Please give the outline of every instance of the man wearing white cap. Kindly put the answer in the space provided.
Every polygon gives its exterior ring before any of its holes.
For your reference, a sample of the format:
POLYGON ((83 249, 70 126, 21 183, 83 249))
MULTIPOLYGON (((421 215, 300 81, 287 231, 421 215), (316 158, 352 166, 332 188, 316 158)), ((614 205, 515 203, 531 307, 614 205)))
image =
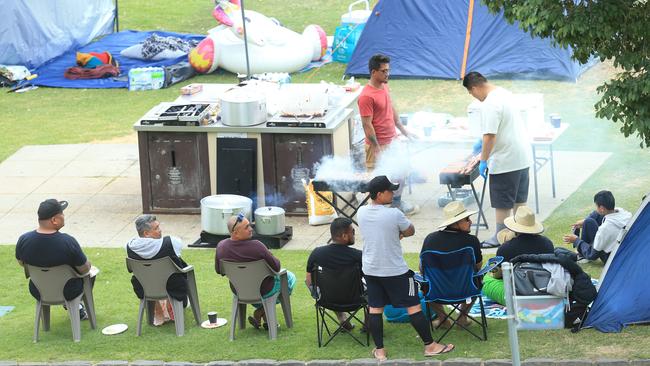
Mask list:
MULTIPOLYGON (((461 201, 452 201, 445 206, 443 210, 445 220, 438 226, 437 231, 431 233, 425 238, 421 252, 431 250, 441 252, 450 252, 469 247, 473 248, 475 259, 475 271, 480 270, 483 261, 480 242, 476 236, 470 234, 471 230, 472 221, 470 217, 479 211, 468 211, 461 201)), ((451 322, 447 319, 445 323, 440 324, 440 319, 445 319, 446 315, 442 305, 433 303, 432 306, 438 317, 432 323, 435 328, 439 327, 448 328, 452 326, 451 322)), ((462 314, 457 321, 463 325, 467 325, 471 324, 471 320, 467 318, 467 313, 474 303, 464 303, 461 307, 462 314)))
MULTIPOLYGON (((509 262, 518 255, 525 254, 554 254, 554 247, 552 241, 541 234, 544 230, 543 224, 536 221, 534 212, 527 206, 520 206, 514 215, 505 219, 504 223, 507 228, 515 233, 515 237, 502 245, 497 249, 496 256, 504 256, 503 262, 509 262)), ((484 277, 483 292, 486 296, 499 303, 505 306, 505 301, 504 288, 500 266, 493 275, 484 277)))

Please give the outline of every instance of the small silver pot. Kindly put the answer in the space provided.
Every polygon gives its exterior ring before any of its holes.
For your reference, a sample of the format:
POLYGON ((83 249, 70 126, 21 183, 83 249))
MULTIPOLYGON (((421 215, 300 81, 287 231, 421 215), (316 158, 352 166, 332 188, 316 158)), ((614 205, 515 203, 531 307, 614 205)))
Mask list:
POLYGON ((270 206, 266 207, 262 207, 255 210, 255 233, 262 235, 275 235, 283 233, 285 230, 285 210, 279 207, 270 206))
POLYGON ((252 200, 247 197, 236 195, 222 194, 224 195, 215 195, 204 197, 201 201, 201 225, 203 230, 209 233, 219 235, 228 235, 227 222, 230 217, 242 212, 250 221, 252 208, 252 200))

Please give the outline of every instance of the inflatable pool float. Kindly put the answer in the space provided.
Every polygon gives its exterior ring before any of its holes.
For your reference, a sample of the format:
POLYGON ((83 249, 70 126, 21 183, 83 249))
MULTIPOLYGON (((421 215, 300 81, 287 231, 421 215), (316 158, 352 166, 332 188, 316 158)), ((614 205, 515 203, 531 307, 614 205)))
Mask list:
MULTIPOLYGON (((248 41, 248 49, 251 74, 270 72, 297 72, 306 66, 312 61, 320 60, 325 53, 327 48, 326 34, 319 25, 310 25, 300 34, 282 26, 275 20, 255 11, 245 10, 246 26, 246 37, 248 41)), ((220 25, 210 30, 208 36, 188 54, 190 62, 197 71, 203 73, 212 72, 218 67, 234 73, 246 73, 246 64, 242 18, 240 9, 236 2, 222 0, 217 2, 213 15, 220 25)))

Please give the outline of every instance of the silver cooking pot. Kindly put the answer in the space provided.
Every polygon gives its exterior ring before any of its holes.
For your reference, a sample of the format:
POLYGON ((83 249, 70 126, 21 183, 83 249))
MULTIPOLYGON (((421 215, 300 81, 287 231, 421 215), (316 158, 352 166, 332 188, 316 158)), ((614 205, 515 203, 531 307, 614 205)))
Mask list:
POLYGON ((242 88, 235 88, 225 92, 221 98, 221 122, 227 126, 251 126, 260 124, 266 122, 267 118, 266 97, 262 94, 253 90, 242 88))
POLYGON ((205 197, 200 201, 201 205, 201 222, 202 230, 212 234, 221 235, 229 235, 227 224, 229 218, 243 212, 250 222, 251 218, 252 208, 252 200, 247 197, 237 195, 225 194, 220 195, 214 195, 205 197))
POLYGON ((285 210, 279 207, 269 206, 267 207, 262 207, 255 210, 255 230, 257 234, 264 235, 275 235, 283 233, 285 230, 285 210))

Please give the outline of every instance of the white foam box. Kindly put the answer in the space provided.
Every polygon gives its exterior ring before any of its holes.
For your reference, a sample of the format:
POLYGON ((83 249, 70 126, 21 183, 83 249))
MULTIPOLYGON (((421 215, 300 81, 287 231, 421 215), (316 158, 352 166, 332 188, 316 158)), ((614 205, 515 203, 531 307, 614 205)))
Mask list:
POLYGON ((542 93, 526 93, 522 94, 514 94, 516 101, 516 105, 519 106, 522 119, 526 123, 529 130, 537 130, 542 126, 545 120, 544 117, 544 98, 542 93))

